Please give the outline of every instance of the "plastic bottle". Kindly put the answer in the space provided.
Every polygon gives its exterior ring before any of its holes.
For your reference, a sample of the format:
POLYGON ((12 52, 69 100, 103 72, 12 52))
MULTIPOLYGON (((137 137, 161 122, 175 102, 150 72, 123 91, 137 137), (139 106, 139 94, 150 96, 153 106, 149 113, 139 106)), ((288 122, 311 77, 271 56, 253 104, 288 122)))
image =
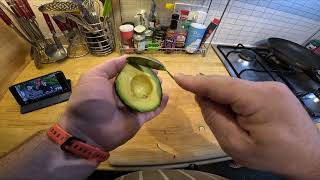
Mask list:
POLYGON ((189 28, 192 23, 195 22, 195 19, 197 15, 197 12, 193 11, 190 11, 188 17, 186 22, 185 20, 184 27, 184 28, 188 31, 189 28))
POLYGON ((187 39, 185 43, 185 50, 189 53, 194 53, 198 50, 205 32, 207 27, 205 25, 197 23, 192 23, 188 31, 188 35, 187 39))
POLYGON ((148 19, 149 23, 149 29, 154 30, 156 28, 160 27, 160 21, 159 16, 158 14, 156 5, 155 0, 153 0, 151 5, 149 17, 148 19))
POLYGON ((180 19, 178 23, 177 33, 176 48, 183 48, 184 46, 187 35, 187 29, 185 27, 185 23, 188 17, 189 11, 187 10, 181 10, 180 17, 180 19))
MULTIPOLYGON (((172 18, 171 22, 170 27, 167 31, 166 33, 166 37, 164 43, 164 48, 175 48, 176 42, 176 31, 178 23, 179 15, 177 14, 172 14, 172 18)), ((170 52, 169 50, 168 52, 170 52)))
POLYGON ((169 27, 171 22, 170 21, 172 13, 173 15, 174 6, 176 6, 172 3, 166 3, 165 6, 165 12, 162 13, 162 19, 163 17, 165 21, 161 23, 165 26, 168 27, 169 27))

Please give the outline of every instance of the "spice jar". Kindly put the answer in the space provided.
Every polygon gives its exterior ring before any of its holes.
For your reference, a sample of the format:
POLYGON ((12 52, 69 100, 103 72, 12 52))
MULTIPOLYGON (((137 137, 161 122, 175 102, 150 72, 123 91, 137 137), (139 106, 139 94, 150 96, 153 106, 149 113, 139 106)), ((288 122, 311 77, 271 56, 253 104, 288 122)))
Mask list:
POLYGON ((146 45, 145 37, 144 32, 147 29, 143 26, 141 25, 139 25, 134 28, 135 33, 134 36, 134 42, 135 52, 138 53, 143 53, 145 49, 146 45))

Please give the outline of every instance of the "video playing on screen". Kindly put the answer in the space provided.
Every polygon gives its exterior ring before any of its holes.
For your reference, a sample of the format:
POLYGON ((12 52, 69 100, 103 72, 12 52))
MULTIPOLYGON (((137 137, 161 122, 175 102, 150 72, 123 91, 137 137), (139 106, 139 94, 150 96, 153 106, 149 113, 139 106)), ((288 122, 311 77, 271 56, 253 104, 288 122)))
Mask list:
POLYGON ((15 86, 15 88, 18 93, 22 99, 25 103, 31 102, 44 97, 53 95, 63 91, 63 89, 58 80, 54 74, 50 74, 50 75, 32 80, 15 86))

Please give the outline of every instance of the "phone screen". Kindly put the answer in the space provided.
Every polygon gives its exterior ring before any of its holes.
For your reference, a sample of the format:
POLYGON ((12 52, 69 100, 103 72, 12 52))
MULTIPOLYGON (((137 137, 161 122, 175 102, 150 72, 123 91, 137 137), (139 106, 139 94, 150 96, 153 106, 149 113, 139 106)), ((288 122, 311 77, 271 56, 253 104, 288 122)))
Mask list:
POLYGON ((47 97, 50 97, 54 95, 62 93, 64 89, 63 88, 59 81, 58 77, 54 74, 49 74, 49 75, 41 77, 15 85, 14 87, 17 93, 20 97, 24 104, 27 104, 38 101, 39 99, 43 99, 47 97))

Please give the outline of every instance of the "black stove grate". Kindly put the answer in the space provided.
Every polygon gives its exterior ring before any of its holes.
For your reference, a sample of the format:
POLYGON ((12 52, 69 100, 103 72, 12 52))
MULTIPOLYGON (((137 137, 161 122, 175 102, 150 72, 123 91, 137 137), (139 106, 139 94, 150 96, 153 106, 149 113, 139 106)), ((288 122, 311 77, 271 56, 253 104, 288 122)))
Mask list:
MULTIPOLYGON (((285 83, 291 91, 295 94, 311 117, 316 118, 320 118, 320 113, 315 111, 311 109, 304 99, 312 94, 320 99, 320 88, 303 90, 298 89, 291 81, 289 77, 298 75, 302 74, 305 76, 305 72, 293 68, 282 64, 276 61, 275 57, 271 55, 270 51, 266 48, 254 47, 247 47, 242 44, 239 44, 236 46, 216 45, 217 49, 220 53, 217 55, 221 54, 224 60, 223 62, 230 74, 230 75, 235 76, 241 79, 246 79, 243 75, 249 72, 253 73, 260 74, 264 73, 268 75, 272 81, 279 81, 285 83), (251 51, 256 54, 255 63, 255 68, 249 67, 238 70, 234 64, 229 58, 232 54, 237 54, 241 58, 239 55, 243 50, 247 51, 251 51), (224 49, 228 49, 228 52, 224 51, 224 49)), ((250 57, 250 62, 252 59, 250 57)), ((319 86, 320 87, 319 83, 317 82, 319 86)))

